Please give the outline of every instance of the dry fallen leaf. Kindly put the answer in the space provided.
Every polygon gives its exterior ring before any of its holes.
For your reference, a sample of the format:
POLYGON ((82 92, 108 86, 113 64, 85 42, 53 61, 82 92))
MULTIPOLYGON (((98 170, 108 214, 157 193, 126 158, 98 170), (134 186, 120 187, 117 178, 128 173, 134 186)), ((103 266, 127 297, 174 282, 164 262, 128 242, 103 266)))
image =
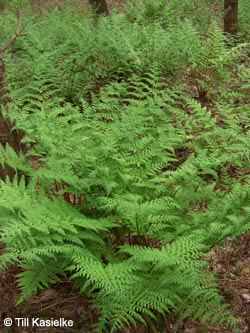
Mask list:
POLYGON ((242 293, 242 297, 249 302, 250 302, 250 294, 245 294, 247 293, 243 294, 242 293))

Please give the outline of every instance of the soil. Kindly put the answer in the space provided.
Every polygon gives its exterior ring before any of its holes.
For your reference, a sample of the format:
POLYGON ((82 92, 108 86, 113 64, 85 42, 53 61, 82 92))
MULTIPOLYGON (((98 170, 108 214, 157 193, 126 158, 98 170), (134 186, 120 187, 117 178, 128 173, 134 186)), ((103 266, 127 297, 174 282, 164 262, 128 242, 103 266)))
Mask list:
MULTIPOLYGON (((50 332, 59 333, 64 332, 85 333, 89 333, 93 332, 93 327, 97 320, 97 312, 92 306, 91 300, 82 294, 74 287, 73 283, 66 281, 43 290, 18 306, 14 305, 19 292, 13 277, 21 271, 17 266, 9 266, 0 276, 0 333, 16 332, 25 333, 36 332, 45 333, 50 332), (73 320, 74 324, 73 328, 67 327, 66 330, 55 328, 48 329, 25 327, 4 327, 3 322, 4 318, 18 318, 62 318, 73 320)), ((221 288, 221 292, 224 296, 226 302, 230 304, 231 309, 238 321, 241 333, 250 333, 250 232, 247 232, 236 240, 227 240, 223 247, 216 247, 212 249, 209 261, 211 270, 217 275, 221 288)), ((209 327, 190 321, 183 323, 179 323, 174 324, 170 327, 171 333, 234 333, 225 328, 217 326, 209 327)), ((131 328, 122 333, 153 333, 150 329, 140 327, 136 330, 131 328)), ((120 9, 124 1, 120 0, 108 0, 109 9, 116 7, 120 9)))

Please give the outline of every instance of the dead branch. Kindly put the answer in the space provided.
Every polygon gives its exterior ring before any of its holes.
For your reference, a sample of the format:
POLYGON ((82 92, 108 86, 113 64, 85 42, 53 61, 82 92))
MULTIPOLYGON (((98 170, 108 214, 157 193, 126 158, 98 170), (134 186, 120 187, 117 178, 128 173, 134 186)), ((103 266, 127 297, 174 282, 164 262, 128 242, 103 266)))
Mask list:
POLYGON ((0 47, 0 59, 5 50, 6 51, 12 44, 13 44, 16 39, 20 34, 21 25, 22 21, 22 17, 23 5, 24 0, 21 0, 17 15, 17 24, 16 29, 14 33, 11 37, 9 41, 2 47, 0 47))

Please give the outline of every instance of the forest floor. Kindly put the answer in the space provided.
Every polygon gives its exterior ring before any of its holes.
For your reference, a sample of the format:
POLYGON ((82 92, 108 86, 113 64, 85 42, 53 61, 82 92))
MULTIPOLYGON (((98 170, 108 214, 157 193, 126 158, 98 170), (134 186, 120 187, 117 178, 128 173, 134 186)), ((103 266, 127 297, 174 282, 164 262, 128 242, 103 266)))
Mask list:
MULTIPOLYGON (((73 320, 75 327, 62 330, 56 328, 36 330, 30 327, 24 328, 13 327, 7 328, 0 325, 0 333, 17 332, 23 333, 36 332, 44 333, 51 332, 58 333, 62 332, 89 333, 93 331, 93 327, 96 322, 96 312, 91 305, 91 301, 82 294, 70 282, 66 281, 52 286, 39 292, 18 306, 14 305, 18 292, 17 285, 14 280, 14 276, 20 271, 16 266, 10 266, 0 277, 0 318, 21 318, 67 318, 73 320)), ((247 232, 236 240, 227 240, 224 246, 212 248, 209 260, 210 266, 210 270, 214 272, 218 278, 222 294, 229 305, 239 324, 241 333, 250 333, 250 232, 247 232)), ((233 332, 218 326, 207 327, 191 321, 170 324, 171 333, 231 333, 233 332)), ((120 331, 120 333, 153 333, 145 327, 138 327, 137 329, 133 328, 126 330, 120 331)), ((115 7, 121 9, 124 0, 109 0, 108 2, 110 9, 115 7)))
MULTIPOLYGON (((12 329, 0 327, 0 333, 17 332, 24 333, 33 332, 48 333, 46 332, 62 333, 60 332, 90 333, 93 329, 93 325, 96 321, 95 311, 91 306, 91 302, 83 295, 79 294, 79 290, 74 288, 73 284, 69 282, 60 283, 43 290, 20 305, 15 307, 15 300, 18 293, 16 284, 13 279, 19 269, 14 266, 8 269, 1 277, 0 288, 0 317, 3 318, 9 317, 14 318, 20 317, 27 318, 67 318, 73 320, 75 326, 66 330, 60 330, 56 328, 48 330, 35 330, 31 328, 23 329, 17 327, 12 329)), ((250 244, 250 231, 235 240, 228 240, 226 246, 212 249, 210 259, 210 270, 214 271, 218 278, 221 288, 221 292, 238 321, 241 333, 250 333, 250 258, 249 254, 250 244)), ((190 321, 183 322, 178 322, 170 325, 171 333, 231 333, 233 332, 218 326, 208 327, 190 321)), ((138 327, 138 329, 132 328, 119 333, 153 333, 144 327, 138 327)), ((158 332, 161 333, 170 333, 168 332, 158 332)))

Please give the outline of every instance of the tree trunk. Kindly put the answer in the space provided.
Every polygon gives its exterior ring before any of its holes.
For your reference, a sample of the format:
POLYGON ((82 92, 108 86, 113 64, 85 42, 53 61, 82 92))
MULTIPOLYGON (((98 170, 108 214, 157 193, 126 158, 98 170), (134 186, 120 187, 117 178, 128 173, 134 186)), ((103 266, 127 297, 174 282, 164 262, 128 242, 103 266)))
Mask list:
POLYGON ((107 15, 109 14, 108 6, 106 0, 89 0, 89 3, 98 15, 104 14, 107 15))
POLYGON ((238 32, 238 0, 224 0, 224 9, 225 13, 224 20, 224 32, 232 34, 234 34, 238 32))

